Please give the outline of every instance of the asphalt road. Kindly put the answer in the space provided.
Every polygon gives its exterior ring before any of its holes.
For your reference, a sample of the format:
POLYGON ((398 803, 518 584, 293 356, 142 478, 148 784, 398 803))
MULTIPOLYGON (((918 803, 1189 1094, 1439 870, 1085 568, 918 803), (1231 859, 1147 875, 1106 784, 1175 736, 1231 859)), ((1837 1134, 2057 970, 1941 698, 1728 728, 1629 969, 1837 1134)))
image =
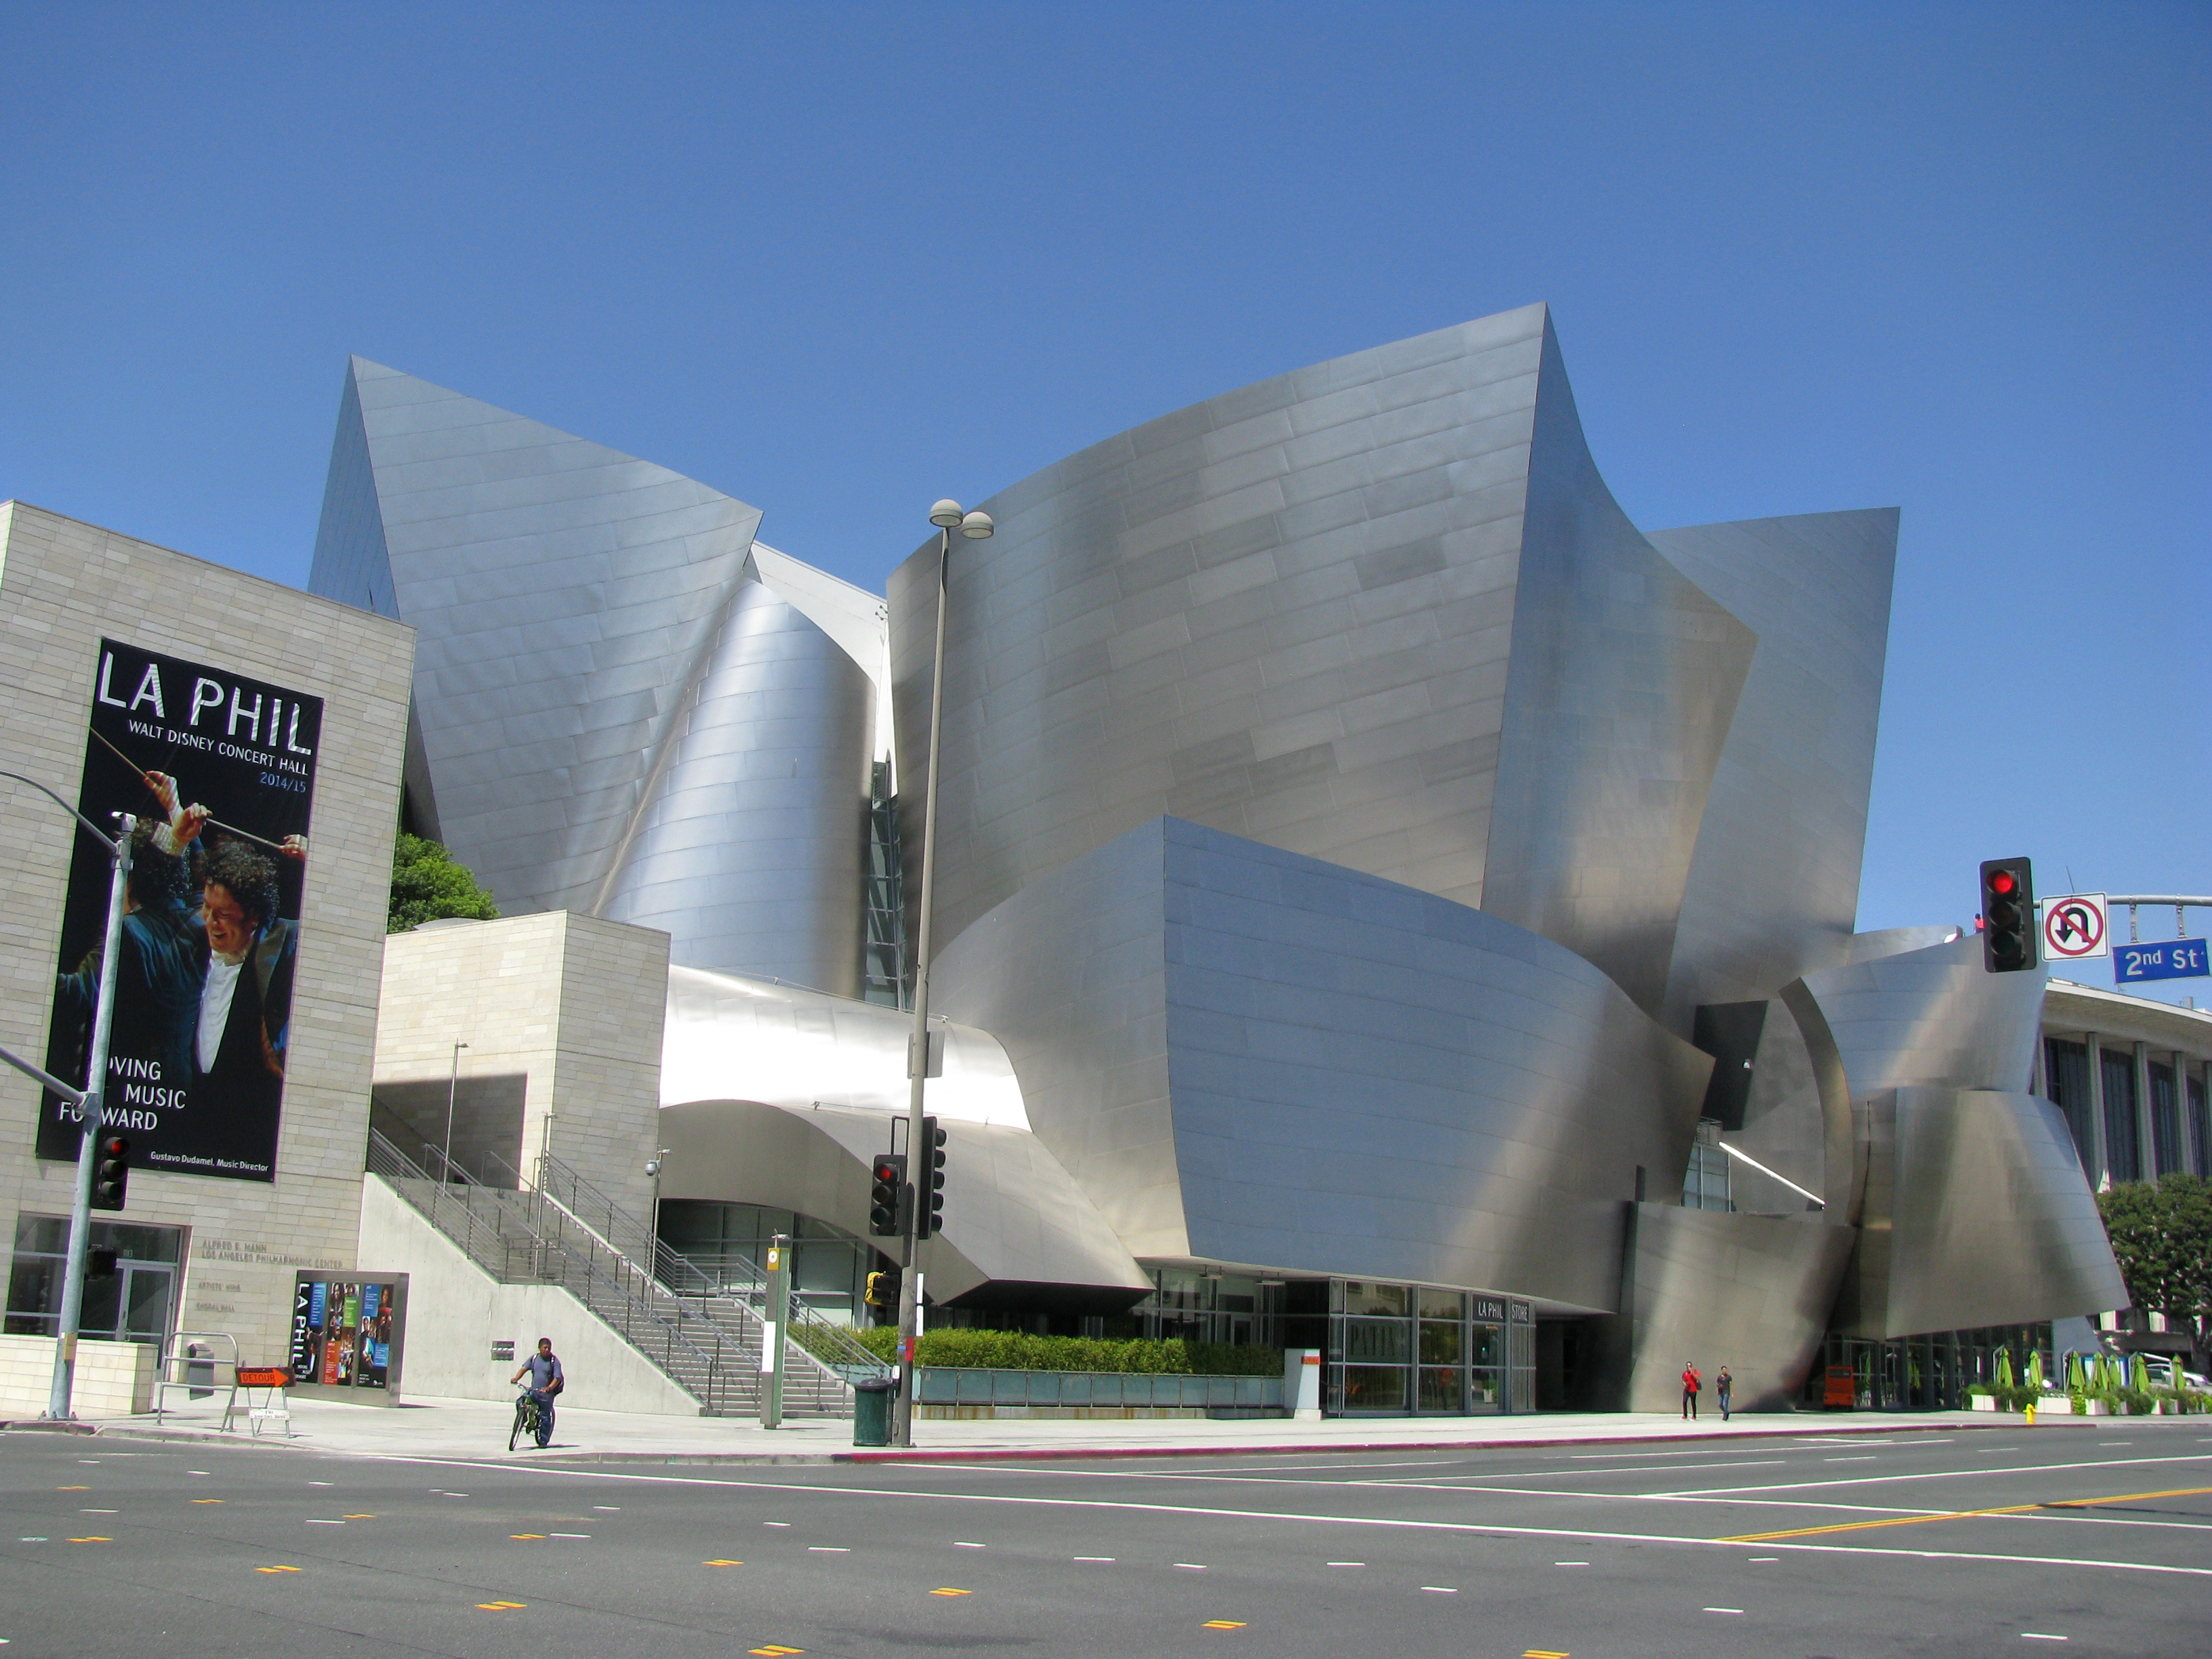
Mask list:
POLYGON ((1881 1437, 1794 1436, 1698 1447, 1571 1446, 1502 1451, 928 1466, 515 1468, 15 1433, 0 1436, 0 1636, 15 1655, 337 1656, 412 1652, 501 1659, 804 1654, 823 1659, 985 1650, 1060 1655, 1649 1656, 2200 1653, 2212 1648, 2212 1419, 2189 1419, 1881 1437))

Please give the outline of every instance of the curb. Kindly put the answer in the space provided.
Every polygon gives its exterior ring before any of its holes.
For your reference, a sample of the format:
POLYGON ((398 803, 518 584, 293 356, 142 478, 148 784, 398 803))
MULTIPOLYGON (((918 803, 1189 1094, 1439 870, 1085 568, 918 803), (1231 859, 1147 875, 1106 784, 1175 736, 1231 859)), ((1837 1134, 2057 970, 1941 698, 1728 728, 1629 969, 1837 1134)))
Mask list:
MULTIPOLYGON (((1691 1443, 1712 1444, 1803 1438, 1808 1435, 1839 1437, 2021 1429, 2017 1417, 1991 1421, 1893 1424, 1872 1423, 1735 1431, 1721 1434, 1656 1432, 1629 1436, 1561 1435, 1540 1437, 1467 1437, 1399 1441, 1316 1441, 1289 1443, 945 1449, 908 1448, 775 1451, 568 1451, 528 1456, 401 1449, 346 1450, 320 1443, 313 1437, 251 1438, 210 1431, 135 1425, 0 1421, 0 1431, 56 1432, 128 1439, 314 1453, 325 1455, 495 1463, 511 1468, 611 1466, 807 1466, 957 1463, 976 1464, 1375 1454, 1408 1451, 1505 1451, 1586 1445, 1630 1446, 1691 1443)), ((2075 1427, 2070 1421, 2038 1427, 2075 1427)))

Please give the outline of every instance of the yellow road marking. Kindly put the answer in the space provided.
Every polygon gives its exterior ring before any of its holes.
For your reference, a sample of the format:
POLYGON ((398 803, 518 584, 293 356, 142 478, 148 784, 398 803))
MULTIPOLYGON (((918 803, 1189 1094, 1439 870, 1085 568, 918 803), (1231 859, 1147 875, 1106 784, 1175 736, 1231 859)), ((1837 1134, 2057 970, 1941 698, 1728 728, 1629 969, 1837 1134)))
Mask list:
POLYGON ((347 1516, 343 1518, 347 1520, 374 1518, 378 1518, 374 1514, 356 1514, 347 1516))
POLYGON ((94 1535, 83 1537, 72 1538, 68 1540, 72 1543, 84 1543, 112 1541, 112 1538, 94 1535))
POLYGON ((1571 1656, 1565 1650, 1528 1650, 1524 1651, 1522 1659, 1571 1659, 1571 1656))
POLYGON ((510 1534, 511 1538, 518 1540, 544 1540, 547 1535, 544 1534, 510 1534))
POLYGON ((947 1587, 933 1589, 930 1594, 941 1596, 959 1596, 970 1595, 974 1592, 963 1589, 951 1588, 947 1587))
POLYGON ((769 1644, 747 1650, 749 1654, 759 1656, 793 1656, 803 1654, 805 1650, 792 1647, 773 1644, 769 1644))
POLYGON ((481 1610, 515 1610, 524 1608, 527 1604, 508 1601, 498 1601, 476 1604, 481 1610))
POLYGON ((703 1562, 702 1565, 708 1567, 729 1567, 744 1565, 742 1561, 732 1559, 716 1559, 703 1562))
POLYGON ((1212 1620, 1202 1624, 1201 1628, 1214 1630, 1230 1630, 1247 1627, 1246 1621, 1212 1620))
POLYGON ((195 1504, 219 1504, 223 1503, 227 1500, 212 1498, 188 1500, 195 1504))
POLYGON ((1728 1537, 1714 1540, 1734 1542, 1770 1541, 1863 1529, 2029 1513, 2044 1510, 2081 1508, 2212 1493, 2212 1487, 2124 1494, 2082 1499, 2053 1500, 2015 1505, 1832 1524, 1811 1528, 1728 1537))
POLYGON ((273 1574, 299 1572, 301 1569, 293 1565, 278 1565, 258 1567, 254 1570, 260 1573, 273 1574))
POLYGON ((80 1492, 90 1490, 88 1486, 67 1486, 56 1487, 56 1491, 69 1492, 80 1492))

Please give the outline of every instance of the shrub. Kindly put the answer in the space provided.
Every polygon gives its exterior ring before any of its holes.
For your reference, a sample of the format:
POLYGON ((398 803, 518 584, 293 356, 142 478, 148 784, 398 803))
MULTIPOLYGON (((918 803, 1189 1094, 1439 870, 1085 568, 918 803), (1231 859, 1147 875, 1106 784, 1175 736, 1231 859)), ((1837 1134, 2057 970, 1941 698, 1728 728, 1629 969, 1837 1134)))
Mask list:
MULTIPOLYGON (((918 1345, 918 1364, 930 1367, 1158 1374, 1280 1375, 1281 1352, 1269 1347, 1159 1340, 1039 1336, 1024 1333, 975 1329, 940 1329, 923 1332, 918 1345)), ((874 1353, 887 1360, 896 1355, 896 1331, 888 1326, 854 1333, 874 1353)))

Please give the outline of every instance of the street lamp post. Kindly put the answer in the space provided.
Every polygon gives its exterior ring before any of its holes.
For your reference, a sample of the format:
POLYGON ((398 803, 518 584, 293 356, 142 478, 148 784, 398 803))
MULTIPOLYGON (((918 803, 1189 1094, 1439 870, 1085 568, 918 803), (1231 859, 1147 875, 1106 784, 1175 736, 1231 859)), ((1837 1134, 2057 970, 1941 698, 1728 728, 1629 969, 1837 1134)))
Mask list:
POLYGON ((921 893, 917 919, 913 1030, 909 1043, 908 1182, 903 1231, 904 1261, 898 1331, 899 1390, 895 1404, 894 1438, 900 1446, 911 1447, 916 1351, 923 1291, 917 1261, 919 1218, 914 1183, 932 1149, 923 1147, 925 1085, 929 1070, 928 992, 948 605, 949 563, 953 529, 969 540, 988 539, 995 527, 989 515, 979 510, 964 512, 957 501, 941 499, 930 509, 930 521, 939 528, 932 695, 925 791, 921 893))
POLYGON ((111 861, 110 891, 84 1091, 79 1092, 13 1054, 0 1049, 0 1058, 79 1106, 82 1129, 48 1407, 44 1417, 58 1422, 70 1419, 74 1372, 88 1247, 91 1193, 103 1121, 102 1104, 112 1019, 116 975, 131 860, 131 839, 138 820, 130 814, 115 814, 118 829, 113 839, 46 786, 15 773, 0 775, 40 790, 64 808, 102 845, 111 861))
POLYGON ((461 1051, 471 1047, 466 1042, 457 1041, 453 1043, 449 1077, 448 1103, 440 1177, 441 1185, 451 1182, 452 1176, 452 1149, 457 1090, 459 1054, 461 1051))

